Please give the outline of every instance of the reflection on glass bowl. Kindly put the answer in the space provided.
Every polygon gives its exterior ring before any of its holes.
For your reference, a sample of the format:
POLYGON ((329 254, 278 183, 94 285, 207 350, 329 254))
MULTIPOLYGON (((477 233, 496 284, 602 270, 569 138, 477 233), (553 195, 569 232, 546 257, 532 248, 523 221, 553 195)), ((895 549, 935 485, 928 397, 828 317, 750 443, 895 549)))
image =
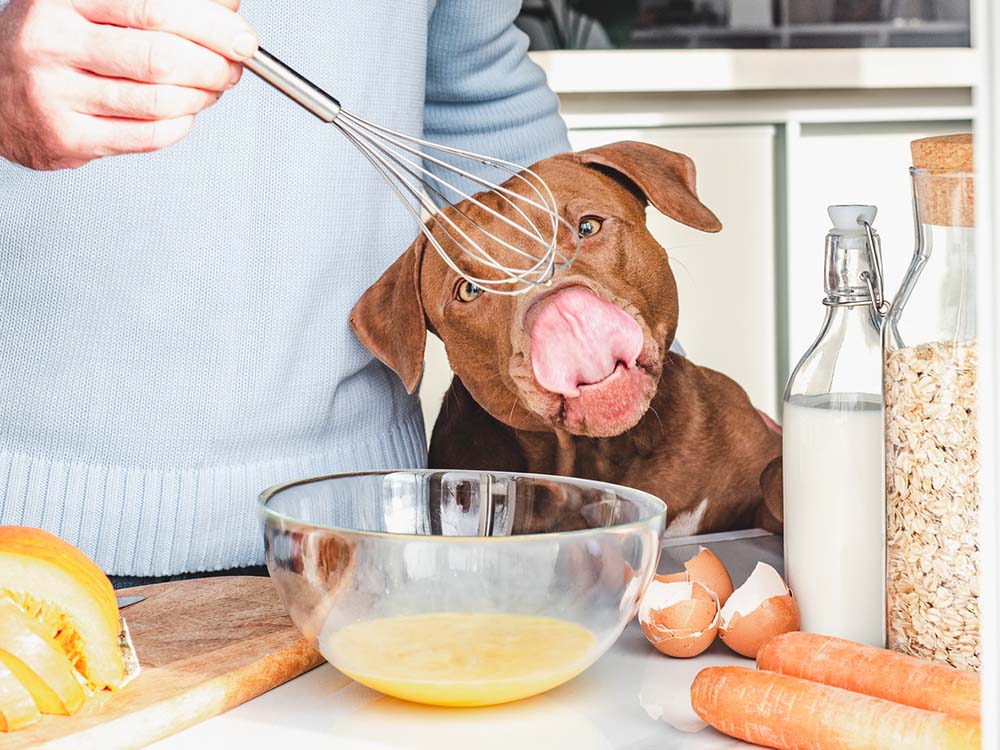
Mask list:
POLYGON ((261 494, 267 565, 289 615, 311 644, 344 673, 384 693, 414 701, 444 705, 486 705, 520 699, 553 688, 583 671, 611 646, 635 612, 639 598, 655 571, 667 512, 662 500, 629 488, 583 480, 532 475, 459 471, 395 471, 320 477, 273 488, 261 494))

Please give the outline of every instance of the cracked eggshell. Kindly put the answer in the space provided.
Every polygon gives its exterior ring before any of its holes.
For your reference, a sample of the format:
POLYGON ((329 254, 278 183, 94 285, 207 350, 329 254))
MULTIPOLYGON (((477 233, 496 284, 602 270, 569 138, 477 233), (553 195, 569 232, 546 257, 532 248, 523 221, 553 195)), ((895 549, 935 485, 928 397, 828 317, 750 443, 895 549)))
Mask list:
POLYGON ((743 585, 736 589, 720 612, 719 634, 728 647, 742 656, 754 658, 765 641, 774 636, 799 629, 799 610, 793 595, 778 572, 770 565, 760 562, 743 585))
POLYGON ((684 571, 671 574, 658 574, 654 576, 654 580, 663 583, 682 583, 689 582, 691 577, 684 571))
POLYGON ((719 600, 720 606, 724 606, 733 592, 734 588, 730 575, 720 559, 706 547, 700 547, 697 555, 685 562, 684 566, 692 581, 699 582, 715 593, 719 600))
POLYGON ((697 554, 684 563, 684 571, 676 573, 655 576, 656 580, 667 583, 692 581, 700 583, 718 596, 721 607, 725 605, 734 588, 731 578, 727 570, 719 558, 707 548, 702 546, 697 554))
POLYGON ((695 656, 705 651, 715 639, 718 631, 720 609, 717 595, 699 583, 679 581, 669 582, 654 580, 647 588, 638 612, 640 626, 647 639, 660 651, 669 656, 686 658, 695 656))

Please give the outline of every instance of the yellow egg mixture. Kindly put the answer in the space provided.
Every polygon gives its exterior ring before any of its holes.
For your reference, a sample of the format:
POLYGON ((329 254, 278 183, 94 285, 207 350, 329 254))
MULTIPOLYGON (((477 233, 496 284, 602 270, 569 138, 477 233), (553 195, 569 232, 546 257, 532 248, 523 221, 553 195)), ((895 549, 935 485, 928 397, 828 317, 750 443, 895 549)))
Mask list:
POLYGON ((323 653, 342 673, 365 685, 386 694, 411 701, 444 706, 482 706, 512 701, 538 694, 571 679, 586 668, 595 639, 592 633, 580 625, 556 619, 512 614, 460 613, 434 613, 386 618, 353 624, 337 632, 324 644, 323 653))

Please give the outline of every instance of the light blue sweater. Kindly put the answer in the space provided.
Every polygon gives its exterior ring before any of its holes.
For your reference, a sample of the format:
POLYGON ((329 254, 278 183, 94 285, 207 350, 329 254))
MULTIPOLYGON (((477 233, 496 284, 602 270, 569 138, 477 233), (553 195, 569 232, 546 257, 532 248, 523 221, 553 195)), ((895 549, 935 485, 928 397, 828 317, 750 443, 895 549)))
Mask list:
MULTIPOLYGON (((0 160, 0 523, 43 527, 82 547, 108 574, 152 576, 260 564, 263 556, 255 496, 275 483, 322 473, 424 465, 424 430, 417 400, 357 342, 348 326, 348 312, 360 295, 415 238, 417 229, 387 187, 334 128, 325 125, 249 74, 198 120, 191 136, 161 153, 105 158, 74 171, 36 172, 0 160)), ((307 0, 297 3, 244 0, 241 12, 258 28, 264 46, 338 97, 348 109, 392 128, 525 164, 570 148, 542 72, 526 58, 527 40, 512 24, 519 0, 307 0)))

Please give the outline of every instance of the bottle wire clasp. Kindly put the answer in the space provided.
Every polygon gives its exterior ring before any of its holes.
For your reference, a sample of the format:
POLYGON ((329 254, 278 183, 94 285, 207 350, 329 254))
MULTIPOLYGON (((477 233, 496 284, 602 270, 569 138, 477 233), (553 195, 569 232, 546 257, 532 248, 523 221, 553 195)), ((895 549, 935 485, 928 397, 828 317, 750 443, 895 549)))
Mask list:
POLYGON ((871 224, 866 219, 859 219, 858 223, 864 227, 867 239, 867 245, 872 272, 866 271, 861 272, 861 278, 865 283, 869 291, 870 301, 875 317, 880 321, 884 319, 888 311, 889 305, 884 296, 884 280, 881 247, 879 238, 874 232, 871 224))

